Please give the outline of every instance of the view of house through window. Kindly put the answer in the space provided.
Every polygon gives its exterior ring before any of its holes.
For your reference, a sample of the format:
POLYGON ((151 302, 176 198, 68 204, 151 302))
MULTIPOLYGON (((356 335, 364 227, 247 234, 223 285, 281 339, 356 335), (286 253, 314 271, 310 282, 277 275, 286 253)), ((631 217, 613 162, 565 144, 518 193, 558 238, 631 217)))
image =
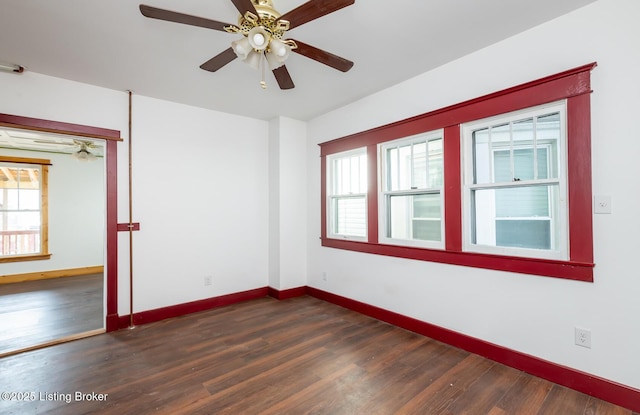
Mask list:
POLYGON ((46 194, 46 190, 43 186, 46 182, 47 166, 39 164, 32 164, 8 162, 3 157, 0 162, 0 259, 31 255, 46 254, 46 241, 43 237, 46 221, 43 209, 43 198, 46 194))
POLYGON ((562 154, 564 139, 564 105, 555 105, 524 114, 500 117, 489 122, 480 122, 466 128, 466 139, 471 145, 468 161, 467 188, 469 219, 469 249, 473 250, 479 247, 496 247, 496 252, 505 253, 514 247, 520 255, 526 255, 526 250, 536 250, 535 256, 546 256, 540 251, 549 251, 549 257, 564 258, 566 254, 566 231, 564 218, 566 214, 566 186, 563 172, 565 164, 562 154))
POLYGON ((442 130, 388 143, 380 147, 382 167, 382 189, 380 210, 382 213, 380 241, 401 244, 418 244, 428 246, 429 241, 435 247, 441 247, 443 239, 443 200, 442 196, 443 176, 443 155, 442 130))

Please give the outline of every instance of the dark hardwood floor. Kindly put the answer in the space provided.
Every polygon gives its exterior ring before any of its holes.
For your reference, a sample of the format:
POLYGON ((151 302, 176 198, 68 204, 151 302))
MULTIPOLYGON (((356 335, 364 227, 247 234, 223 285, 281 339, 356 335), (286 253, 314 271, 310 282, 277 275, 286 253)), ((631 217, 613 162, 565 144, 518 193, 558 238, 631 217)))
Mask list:
POLYGON ((34 401, 0 400, 0 413, 5 414, 171 414, 460 414, 502 415, 506 414, 611 415, 633 414, 630 411, 466 352, 311 297, 300 297, 283 301, 265 298, 75 341, 0 359, 0 391, 33 393, 34 401), (92 395, 93 400, 77 400, 77 393, 102 395, 92 395))
POLYGON ((0 355, 41 344, 45 344, 66 337, 103 328, 104 324, 103 307, 103 274, 92 274, 88 275, 40 280, 9 284, 0 284, 0 355))

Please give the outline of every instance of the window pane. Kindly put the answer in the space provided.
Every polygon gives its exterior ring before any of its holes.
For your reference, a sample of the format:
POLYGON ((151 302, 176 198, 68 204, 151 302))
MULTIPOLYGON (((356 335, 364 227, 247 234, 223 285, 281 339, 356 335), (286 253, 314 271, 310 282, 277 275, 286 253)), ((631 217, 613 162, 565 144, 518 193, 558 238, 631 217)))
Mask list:
POLYGON ((533 117, 512 123, 513 153, 513 160, 514 168, 513 179, 522 180, 534 180, 534 158, 533 156, 534 136, 533 117))
POLYGON ((16 189, 6 189, 5 192, 6 198, 5 202, 2 206, 3 211, 4 210, 18 210, 19 206, 18 190, 16 189))
POLYGON ((396 190, 399 188, 398 165, 398 156, 399 152, 397 148, 391 148, 387 150, 387 181, 386 190, 396 190))
POLYGON ((398 189, 393 190, 407 190, 411 188, 411 145, 407 145, 399 148, 399 166, 397 174, 398 174, 398 189))
POLYGON ((19 192, 19 210, 39 210, 40 206, 40 193, 38 189, 29 189, 25 190, 21 189, 19 192))
POLYGON ((417 195, 399 195, 389 196, 388 201, 388 220, 387 237, 398 239, 413 239, 435 241, 441 241, 441 198, 440 194, 421 194, 417 195))
POLYGON ((0 252, 2 256, 32 254, 36 254, 40 252, 40 212, 4 212, 2 222, 3 228, 0 232, 0 252))
POLYGON ((545 147, 549 149, 549 154, 547 154, 548 161, 543 166, 542 170, 539 159, 538 164, 539 178, 558 178, 558 144, 561 132, 560 127, 560 113, 554 113, 552 114, 538 117, 536 121, 536 133, 539 150, 545 147))
POLYGON ((500 189, 495 189, 496 211, 496 217, 518 217, 549 216, 549 186, 536 186, 534 187, 523 187, 500 189))
POLYGON ((423 189, 427 187, 427 160, 426 156, 427 150, 427 144, 428 143, 424 142, 414 144, 413 149, 413 182, 412 187, 414 188, 423 189))
POLYGON ((472 192, 472 209, 473 229, 472 242, 481 245, 530 248, 537 249, 556 249, 557 242, 555 238, 560 233, 559 224, 556 219, 559 200, 558 193, 558 185, 541 185, 499 189, 488 189, 476 190, 472 192))
POLYGON ((476 184, 488 183, 492 182, 491 177, 491 152, 489 138, 489 129, 485 128, 480 130, 474 131, 472 135, 473 139, 473 176, 474 174, 473 182, 476 184))
POLYGON ((551 249, 551 220, 496 220, 496 246, 527 248, 536 249, 551 249))
POLYGON ((429 178, 429 187, 439 187, 443 185, 443 150, 442 139, 438 139, 429 141, 428 145, 429 149, 429 170, 428 174, 429 178))
POLYGON ((344 198, 335 198, 333 204, 334 221, 332 230, 334 234, 353 236, 366 236, 366 206, 365 197, 348 197, 344 198))
POLYGON ((344 195, 362 193, 366 193, 367 183, 366 154, 357 154, 336 159, 331 163, 333 184, 332 185, 331 194, 336 195, 344 195))

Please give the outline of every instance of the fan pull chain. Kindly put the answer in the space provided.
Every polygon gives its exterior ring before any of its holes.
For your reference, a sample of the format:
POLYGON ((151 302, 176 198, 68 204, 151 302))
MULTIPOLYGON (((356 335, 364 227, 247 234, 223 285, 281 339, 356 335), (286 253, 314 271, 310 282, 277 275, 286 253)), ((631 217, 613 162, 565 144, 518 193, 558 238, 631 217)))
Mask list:
POLYGON ((260 67, 261 73, 261 78, 260 85, 262 89, 266 89, 267 85, 265 79, 265 71, 266 57, 264 53, 261 53, 260 67))

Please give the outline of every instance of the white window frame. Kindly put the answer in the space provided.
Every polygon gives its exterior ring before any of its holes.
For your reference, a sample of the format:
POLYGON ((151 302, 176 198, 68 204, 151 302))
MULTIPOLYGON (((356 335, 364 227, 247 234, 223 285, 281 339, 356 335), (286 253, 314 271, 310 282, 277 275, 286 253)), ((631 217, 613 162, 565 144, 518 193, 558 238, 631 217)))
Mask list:
MULTIPOLYGON (((445 249, 444 190, 444 130, 440 129, 416 135, 378 144, 378 174, 380 186, 378 190, 378 239, 380 244, 396 245, 436 249, 445 249), (443 179, 441 185, 437 187, 414 188, 403 190, 389 190, 388 178, 389 178, 386 153, 389 149, 417 143, 433 141, 438 139, 442 140, 443 153, 442 164, 442 175, 443 179), (427 194, 440 194, 440 227, 441 241, 432 241, 416 239, 406 239, 394 238, 387 236, 390 224, 389 200, 393 196, 429 195, 427 194)), ((429 169, 428 154, 428 146, 427 144, 426 165, 427 173, 429 169)), ((413 165, 410 170, 413 172, 413 165)))
MULTIPOLYGON (((566 151, 567 139, 566 100, 556 102, 467 123, 461 125, 461 139, 463 178, 463 251, 510 256, 558 260, 568 260, 569 232, 568 218, 567 163, 567 155, 566 151), (500 124, 505 124, 556 112, 560 115, 560 136, 558 142, 558 178, 517 181, 510 183, 489 183, 473 184, 474 163, 473 150, 473 132, 479 130, 500 124), (540 249, 496 246, 476 244, 472 242, 473 228, 472 193, 478 190, 502 189, 523 187, 527 185, 546 185, 558 185, 558 200, 557 217, 554 221, 559 225, 550 227, 552 238, 557 238, 558 244, 557 249, 540 249)), ((491 171, 492 178, 495 172, 491 171)), ((496 150, 491 148, 492 153, 496 150)), ((494 213, 494 224, 496 219, 494 213)))
MULTIPOLYGON (((368 199, 367 190, 363 192, 352 192, 341 194, 333 194, 334 182, 336 179, 333 167, 336 160, 355 156, 360 156, 364 155, 366 161, 367 153, 366 146, 351 150, 333 154, 326 158, 326 166, 327 182, 326 190, 327 194, 326 201, 327 204, 326 209, 327 214, 326 233, 328 238, 367 242, 368 240, 368 199), (333 207, 334 201, 347 198, 360 198, 364 199, 364 236, 334 232, 335 214, 333 207)), ((366 190, 368 185, 365 181, 364 186, 366 190)), ((368 172, 365 176, 366 181, 368 178, 368 172)))

